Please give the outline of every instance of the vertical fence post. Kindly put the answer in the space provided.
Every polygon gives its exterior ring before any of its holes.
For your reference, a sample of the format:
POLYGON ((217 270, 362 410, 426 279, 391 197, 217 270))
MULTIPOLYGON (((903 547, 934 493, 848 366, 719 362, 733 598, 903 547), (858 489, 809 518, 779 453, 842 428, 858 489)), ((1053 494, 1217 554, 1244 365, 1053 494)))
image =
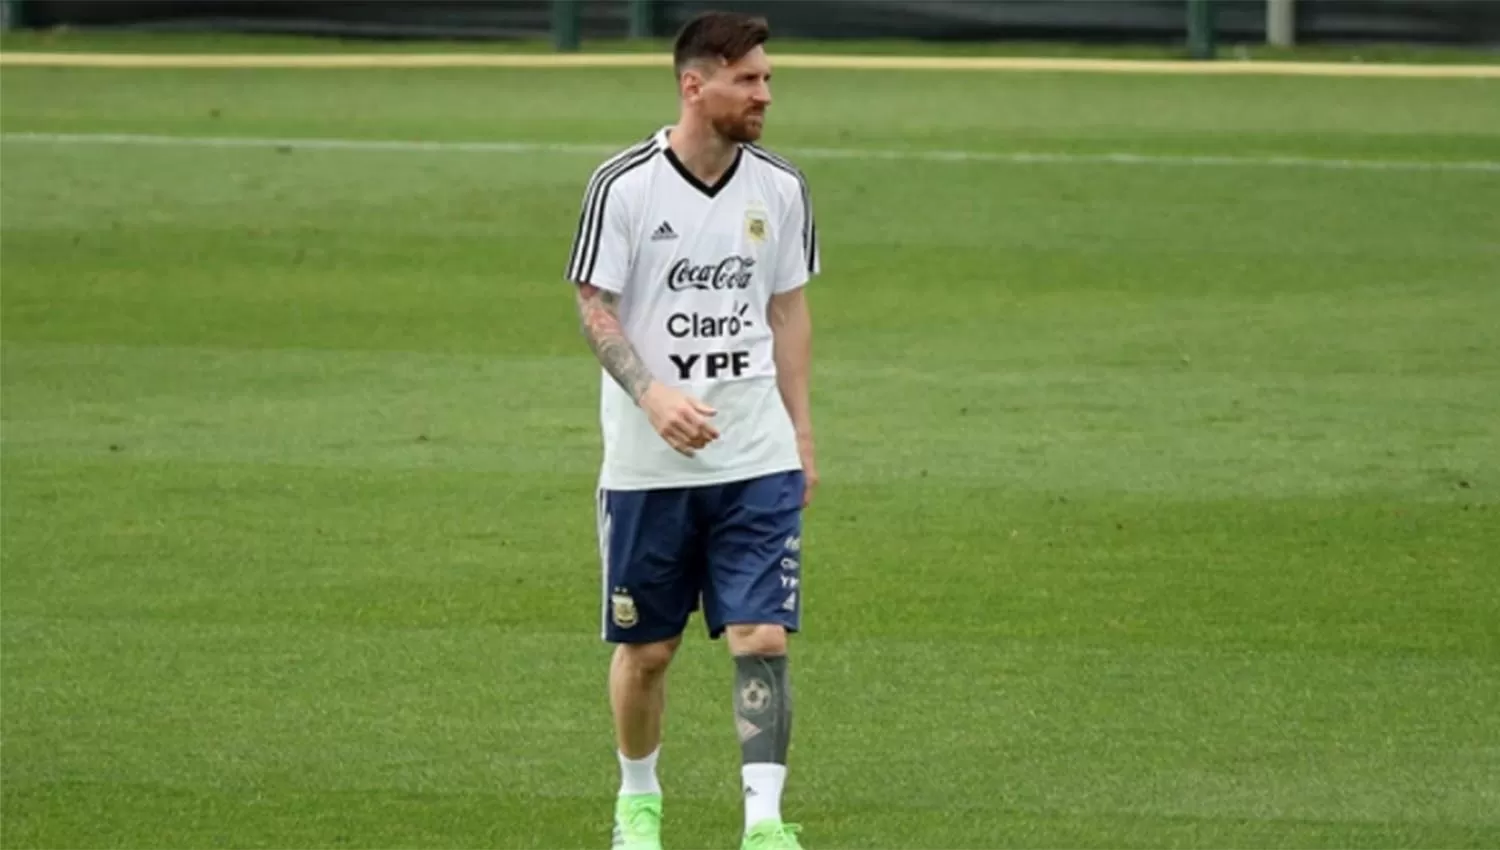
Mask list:
POLYGON ((654 0, 629 0, 629 37, 633 39, 644 39, 653 37, 655 33, 655 5, 654 0))
POLYGON ((551 22, 554 47, 558 52, 576 52, 580 45, 580 23, 581 13, 579 0, 552 0, 552 18, 551 22))
POLYGON ((1266 18, 1267 41, 1270 45, 1278 47, 1291 47, 1295 42, 1295 17, 1294 0, 1267 0, 1266 18))
POLYGON ((1195 59, 1214 59, 1216 50, 1214 26, 1214 8, 1212 0, 1187 0, 1187 13, 1188 45, 1190 56, 1195 59))
POLYGON ((21 0, 0 0, 0 30, 7 31, 14 29, 21 29, 24 25, 21 0))

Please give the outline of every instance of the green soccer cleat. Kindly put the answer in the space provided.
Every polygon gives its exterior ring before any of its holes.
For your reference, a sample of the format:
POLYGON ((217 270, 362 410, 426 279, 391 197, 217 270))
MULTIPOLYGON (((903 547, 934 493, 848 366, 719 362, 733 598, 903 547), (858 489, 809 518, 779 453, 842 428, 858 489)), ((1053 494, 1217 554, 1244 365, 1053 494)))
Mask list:
POLYGON ((643 794, 639 795, 622 795, 617 799, 612 844, 612 850, 662 850, 660 835, 662 815, 662 796, 658 794, 643 794))
POLYGON ((774 820, 766 820, 756 824, 745 833, 741 850, 803 850, 796 836, 801 828, 794 824, 787 824, 774 820))

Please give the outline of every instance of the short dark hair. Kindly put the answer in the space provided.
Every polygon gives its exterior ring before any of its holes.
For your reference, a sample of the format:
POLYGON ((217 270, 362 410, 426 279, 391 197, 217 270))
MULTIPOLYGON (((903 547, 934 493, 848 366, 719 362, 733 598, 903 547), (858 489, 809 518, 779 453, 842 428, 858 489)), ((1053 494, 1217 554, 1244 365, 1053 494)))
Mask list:
POLYGON ((708 11, 695 16, 680 29, 674 44, 674 68, 679 77, 690 63, 701 60, 735 62, 769 39, 769 26, 765 18, 732 12, 708 11))

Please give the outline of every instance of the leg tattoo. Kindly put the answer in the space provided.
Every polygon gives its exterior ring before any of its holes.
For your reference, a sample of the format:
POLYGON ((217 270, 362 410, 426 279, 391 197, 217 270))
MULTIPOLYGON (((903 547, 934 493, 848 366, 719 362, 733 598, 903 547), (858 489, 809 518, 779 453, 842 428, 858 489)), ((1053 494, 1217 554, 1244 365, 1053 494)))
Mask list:
POLYGON ((744 764, 786 764, 792 725, 792 704, 786 656, 741 655, 735 657, 735 701, 736 717, 744 764))

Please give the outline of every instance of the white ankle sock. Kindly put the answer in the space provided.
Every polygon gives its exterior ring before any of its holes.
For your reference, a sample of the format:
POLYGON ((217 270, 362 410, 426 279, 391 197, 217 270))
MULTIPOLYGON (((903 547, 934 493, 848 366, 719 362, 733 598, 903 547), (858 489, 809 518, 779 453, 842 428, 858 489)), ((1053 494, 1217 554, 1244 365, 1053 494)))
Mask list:
POLYGON ((661 790, 656 773, 656 768, 659 752, 659 748, 642 759, 630 759, 623 754, 617 751, 621 772, 620 795, 659 794, 661 790))
POLYGON ((787 773, 786 765, 766 763, 742 765, 745 802, 745 817, 747 829, 764 820, 780 820, 780 802, 787 773))

